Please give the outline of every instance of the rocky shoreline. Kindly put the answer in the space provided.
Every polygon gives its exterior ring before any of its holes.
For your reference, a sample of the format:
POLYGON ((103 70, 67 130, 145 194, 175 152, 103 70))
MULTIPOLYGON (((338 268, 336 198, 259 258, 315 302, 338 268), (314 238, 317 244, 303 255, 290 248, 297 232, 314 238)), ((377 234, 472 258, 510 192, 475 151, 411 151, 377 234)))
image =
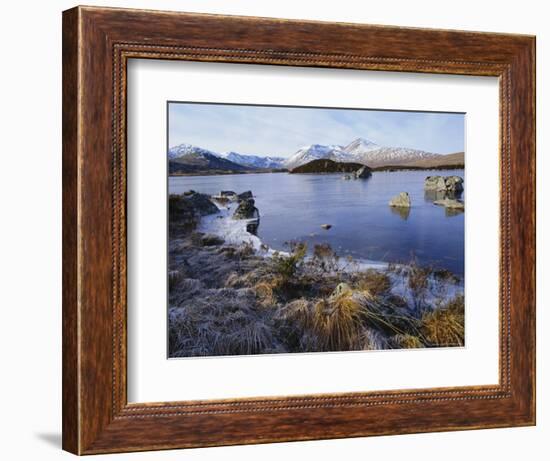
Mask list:
POLYGON ((183 195, 169 195, 169 357, 258 354, 285 352, 304 352, 459 346, 464 346, 464 308, 463 283, 450 272, 421 267, 413 263, 400 265, 384 264, 375 265, 340 257, 327 245, 320 244, 308 249, 304 242, 292 242, 286 252, 279 252, 265 246, 255 234, 262 212, 256 208, 252 192, 222 191, 214 197, 188 190, 183 195))

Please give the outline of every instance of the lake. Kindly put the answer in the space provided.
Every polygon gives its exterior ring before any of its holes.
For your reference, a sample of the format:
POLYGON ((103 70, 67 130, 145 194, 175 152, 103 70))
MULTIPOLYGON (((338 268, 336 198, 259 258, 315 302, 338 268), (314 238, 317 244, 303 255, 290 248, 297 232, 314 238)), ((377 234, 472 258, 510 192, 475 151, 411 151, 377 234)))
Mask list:
POLYGON ((450 214, 442 207, 434 205, 430 199, 425 196, 423 188, 425 177, 431 175, 456 175, 464 178, 464 170, 374 172, 371 178, 364 180, 342 180, 343 174, 297 174, 279 173, 169 177, 169 193, 180 194, 190 189, 207 194, 217 194, 222 190, 232 190, 238 193, 248 190, 253 192, 261 217, 257 235, 265 243, 274 249, 289 250, 285 242, 294 241, 306 241, 311 249, 315 243, 329 243, 339 256, 351 256, 356 259, 392 262, 409 262, 414 258, 418 263, 447 269, 460 276, 464 276, 464 213, 450 214), (412 205, 409 212, 400 212, 388 206, 389 199, 403 191, 410 194, 412 205), (331 224, 332 228, 323 231, 321 224, 331 224))

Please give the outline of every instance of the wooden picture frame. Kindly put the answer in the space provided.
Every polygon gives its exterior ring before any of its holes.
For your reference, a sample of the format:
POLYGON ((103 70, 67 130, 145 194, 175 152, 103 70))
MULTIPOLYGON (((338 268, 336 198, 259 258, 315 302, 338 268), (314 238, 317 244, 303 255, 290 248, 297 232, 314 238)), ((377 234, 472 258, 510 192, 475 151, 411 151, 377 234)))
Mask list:
POLYGON ((535 421, 535 38, 530 36, 348 24, 87 7, 76 7, 63 13, 63 449, 76 454, 86 454, 393 434, 534 425, 535 421), (500 381, 498 385, 321 395, 141 404, 128 404, 126 394, 126 62, 133 58, 226 62, 469 75, 497 76, 500 83, 500 342, 499 359, 500 381))

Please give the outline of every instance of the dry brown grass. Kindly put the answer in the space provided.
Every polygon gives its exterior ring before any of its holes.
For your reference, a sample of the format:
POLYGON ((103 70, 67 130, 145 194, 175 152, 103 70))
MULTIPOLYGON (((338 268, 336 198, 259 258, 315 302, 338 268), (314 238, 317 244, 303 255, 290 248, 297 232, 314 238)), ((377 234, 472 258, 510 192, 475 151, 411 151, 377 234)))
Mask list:
POLYGON ((391 287, 391 282, 389 277, 386 273, 372 269, 367 269, 369 270, 357 274, 357 280, 354 285, 358 290, 367 292, 374 296, 379 296, 388 292, 391 287))
POLYGON ((255 292, 259 302, 261 306, 265 307, 270 306, 275 306, 277 303, 277 299, 275 291, 278 285, 275 280, 269 281, 264 280, 255 284, 253 288, 255 292))
POLYGON ((408 271, 408 283, 414 304, 414 306, 417 310, 421 310, 424 306, 427 292, 429 287, 429 279, 431 272, 430 268, 420 267, 414 262, 412 262, 408 271))
POLYGON ((316 303, 313 318, 313 329, 319 339, 321 350, 335 351, 352 350, 359 348, 359 341, 362 328, 362 316, 363 306, 355 299, 351 296, 347 295, 343 295, 329 300, 321 300, 316 303))
POLYGON ((393 336, 390 341, 393 348, 398 349, 411 349, 424 348, 425 346, 423 342, 420 337, 414 335, 408 334, 398 334, 393 336))
POLYGON ((464 346, 465 325, 464 306, 464 296, 458 296, 446 305, 430 312, 425 313, 422 318, 422 333, 431 346, 443 347, 464 346))
POLYGON ((326 244, 315 244, 313 249, 312 268, 324 273, 337 272, 339 268, 339 257, 329 244, 325 243, 326 244))

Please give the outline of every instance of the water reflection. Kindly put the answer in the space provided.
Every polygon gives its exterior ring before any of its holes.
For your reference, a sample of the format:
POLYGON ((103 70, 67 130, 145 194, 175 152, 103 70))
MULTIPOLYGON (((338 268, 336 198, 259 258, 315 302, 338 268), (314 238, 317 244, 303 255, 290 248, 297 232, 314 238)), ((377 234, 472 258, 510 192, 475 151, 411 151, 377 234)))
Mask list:
POLYGON ((402 219, 406 221, 409 217, 411 211, 410 207, 389 207, 392 213, 398 216, 402 219))

